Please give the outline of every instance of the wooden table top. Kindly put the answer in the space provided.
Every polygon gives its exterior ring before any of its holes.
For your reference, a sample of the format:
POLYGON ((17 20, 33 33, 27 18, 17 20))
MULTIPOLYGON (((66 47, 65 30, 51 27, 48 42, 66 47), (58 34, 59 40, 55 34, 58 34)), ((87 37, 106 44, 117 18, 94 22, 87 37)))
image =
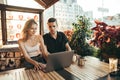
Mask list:
MULTIPOLYGON (((94 57, 92 57, 88 56, 84 58, 86 59, 85 66, 79 66, 76 64, 75 63, 70 66, 70 67, 64 69, 69 72, 75 76, 79 78, 79 80, 95 80, 108 74, 109 72, 109 70, 108 63, 103 62, 98 59, 94 57)), ((45 73, 41 71, 39 71, 33 72, 35 71, 31 69, 27 70, 26 70, 23 68, 19 69, 18 69, 2 72, 0 72, 0 80, 65 80, 64 78, 55 71, 49 72, 50 73, 45 73)))

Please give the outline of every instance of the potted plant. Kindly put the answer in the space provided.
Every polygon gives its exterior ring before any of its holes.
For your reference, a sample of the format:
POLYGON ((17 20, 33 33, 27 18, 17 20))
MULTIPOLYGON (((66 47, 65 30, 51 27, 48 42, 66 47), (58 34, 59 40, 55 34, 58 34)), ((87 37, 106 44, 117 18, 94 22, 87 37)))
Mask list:
POLYGON ((92 51, 90 50, 92 50, 90 46, 89 45, 86 40, 89 39, 91 31, 90 30, 91 23, 89 18, 88 18, 84 16, 77 16, 77 22, 72 23, 73 27, 73 34, 70 41, 70 45, 73 50, 75 50, 78 55, 84 56, 92 54, 92 51))
POLYGON ((107 60, 108 62, 108 58, 111 57, 115 57, 120 58, 120 53, 119 55, 120 49, 120 26, 111 26, 106 24, 106 23, 98 21, 99 20, 95 20, 96 26, 93 28, 91 29, 95 32, 93 34, 93 38, 90 42, 90 45, 91 43, 94 47, 95 46, 99 48, 99 56, 103 58, 101 59, 107 60))

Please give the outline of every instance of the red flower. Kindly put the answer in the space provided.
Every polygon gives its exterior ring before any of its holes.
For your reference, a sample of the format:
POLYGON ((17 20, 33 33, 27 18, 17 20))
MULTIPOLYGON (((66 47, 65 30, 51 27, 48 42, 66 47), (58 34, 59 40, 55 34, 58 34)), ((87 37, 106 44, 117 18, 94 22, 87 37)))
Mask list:
POLYGON ((68 39, 70 41, 72 37, 73 31, 74 30, 68 30, 64 31, 64 33, 68 39))

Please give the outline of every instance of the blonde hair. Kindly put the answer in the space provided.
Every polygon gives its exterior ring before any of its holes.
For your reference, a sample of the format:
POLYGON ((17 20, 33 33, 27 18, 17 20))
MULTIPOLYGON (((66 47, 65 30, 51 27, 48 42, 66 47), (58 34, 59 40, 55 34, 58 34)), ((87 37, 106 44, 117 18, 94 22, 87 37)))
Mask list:
POLYGON ((26 41, 28 38, 28 31, 31 27, 33 24, 37 24, 37 23, 34 19, 30 19, 27 21, 26 22, 22 31, 22 37, 23 41, 26 41))

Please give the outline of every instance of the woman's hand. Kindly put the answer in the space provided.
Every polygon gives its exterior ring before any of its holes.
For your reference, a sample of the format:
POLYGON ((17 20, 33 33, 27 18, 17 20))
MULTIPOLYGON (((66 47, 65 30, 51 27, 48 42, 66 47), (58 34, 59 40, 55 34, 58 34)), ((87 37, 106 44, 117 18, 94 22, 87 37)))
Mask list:
POLYGON ((34 66, 34 69, 37 70, 41 70, 45 68, 46 66, 47 65, 42 63, 36 62, 34 66))

